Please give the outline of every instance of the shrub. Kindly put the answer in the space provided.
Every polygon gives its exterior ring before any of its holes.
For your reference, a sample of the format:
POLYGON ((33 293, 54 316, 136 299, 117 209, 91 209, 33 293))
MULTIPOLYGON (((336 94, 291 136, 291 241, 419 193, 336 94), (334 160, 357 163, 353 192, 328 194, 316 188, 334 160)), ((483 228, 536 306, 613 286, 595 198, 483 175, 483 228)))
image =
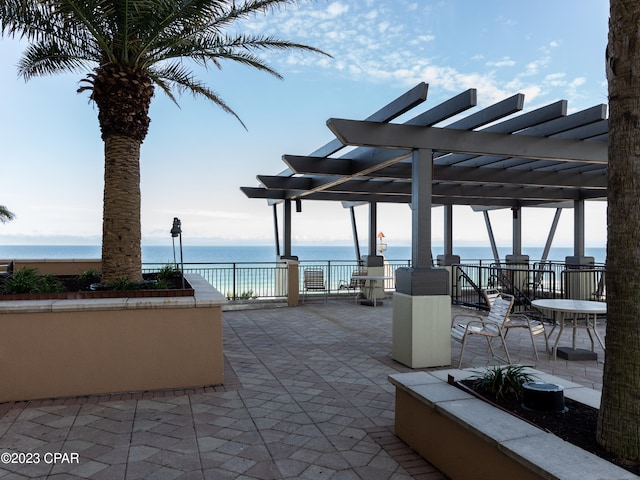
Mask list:
POLYGON ((101 274, 95 270, 91 269, 81 273, 77 278, 81 288, 86 290, 90 285, 102 282, 101 281, 101 274))
POLYGON ((52 275, 39 275, 37 269, 33 267, 24 267, 5 280, 3 288, 4 292, 8 294, 38 293, 61 292, 65 290, 64 285, 52 275))
POLYGON ((490 394, 496 399, 513 396, 517 399, 521 398, 523 390, 522 385, 535 379, 535 375, 525 372, 525 366, 519 365, 510 365, 505 367, 498 366, 490 368, 484 372, 474 372, 478 374, 470 379, 475 389, 484 393, 490 394))
POLYGON ((172 278, 180 274, 180 272, 174 264, 168 263, 159 269, 157 276, 159 280, 163 280, 167 281, 172 278))

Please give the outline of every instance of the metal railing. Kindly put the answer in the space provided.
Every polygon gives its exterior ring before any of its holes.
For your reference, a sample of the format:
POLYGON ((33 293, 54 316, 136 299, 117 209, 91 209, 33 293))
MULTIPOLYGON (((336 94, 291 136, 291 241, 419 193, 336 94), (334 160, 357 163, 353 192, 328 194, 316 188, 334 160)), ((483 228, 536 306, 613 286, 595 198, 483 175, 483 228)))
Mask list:
POLYGON ((529 308, 532 300, 544 298, 558 298, 606 301, 606 292, 604 287, 605 265, 575 266, 557 262, 534 262, 531 267, 524 265, 507 266, 487 263, 474 265, 462 264, 452 266, 451 278, 452 292, 452 303, 483 308, 485 304, 481 294, 481 290, 498 289, 515 297, 517 307, 523 309, 529 308))
MULTIPOLYGON (((531 267, 498 265, 489 260, 451 266, 452 300, 454 304, 482 307, 481 290, 496 288, 514 295, 519 305, 526 306, 535 298, 567 298, 606 301, 606 291, 604 287, 605 265, 583 266, 573 266, 558 262, 533 262, 531 267)), ((288 270, 287 264, 282 262, 232 262, 228 263, 184 263, 184 273, 198 273, 231 301, 243 301, 263 299, 285 299, 288 294, 287 288, 288 270)), ((299 262, 299 292, 303 291, 303 270, 307 268, 322 269, 329 294, 341 294, 348 290, 352 274, 363 268, 358 262, 337 260, 305 260, 299 262)), ((395 273, 397 268, 411 266, 410 260, 384 260, 384 275, 394 277, 384 282, 385 290, 395 290, 395 273)), ((167 265, 146 263, 142 267, 145 273, 158 271, 167 265)))
MULTIPOLYGON (((358 262, 352 261, 328 260, 305 260, 299 262, 300 277, 300 291, 302 291, 304 275, 301 273, 307 268, 323 270, 328 292, 330 294, 338 294, 344 291, 346 285, 349 285, 352 274, 366 267, 361 266, 358 262)), ((406 260, 385 260, 384 265, 384 275, 392 277, 394 279, 384 280, 384 290, 393 290, 395 287, 395 271, 397 268, 410 266, 410 261, 406 260)))
MULTIPOLYGON (((286 263, 280 262, 232 262, 230 263, 184 263, 184 273, 198 273, 231 301, 238 301, 277 299, 284 299, 288 296, 287 287, 288 268, 286 263)), ((345 292, 344 286, 349 284, 352 273, 361 268, 358 262, 352 261, 324 260, 307 260, 299 262, 299 288, 301 293, 303 288, 303 278, 302 271, 306 268, 312 268, 321 269, 324 273, 329 294, 339 294, 345 292)), ((395 271, 398 267, 411 265, 408 260, 391 260, 384 263, 384 275, 395 277, 395 271)), ((167 264, 151 263, 144 263, 143 268, 144 273, 157 272, 167 264)), ((384 289, 391 290, 395 288, 395 279, 384 281, 384 289)))
MULTIPOLYGON (((231 263, 212 263, 184 264, 184 273, 192 273, 199 274, 231 301, 244 301, 248 300, 286 298, 287 294, 287 265, 279 262, 233 262, 231 263)), ((158 271, 166 264, 143 264, 144 273, 158 271)))

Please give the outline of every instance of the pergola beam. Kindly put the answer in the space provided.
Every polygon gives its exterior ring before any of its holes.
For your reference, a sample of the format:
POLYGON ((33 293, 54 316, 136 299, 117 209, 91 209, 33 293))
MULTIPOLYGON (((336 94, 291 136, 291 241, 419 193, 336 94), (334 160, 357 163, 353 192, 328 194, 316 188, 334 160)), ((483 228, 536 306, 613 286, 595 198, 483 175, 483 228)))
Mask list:
POLYGON ((329 128, 343 144, 353 146, 367 146, 381 148, 401 148, 414 149, 429 148, 443 152, 453 152, 510 157, 520 157, 540 160, 573 161, 607 165, 607 144, 600 142, 587 142, 574 140, 507 135, 495 133, 475 131, 466 131, 432 127, 417 127, 394 124, 386 124, 331 118, 326 122, 329 128))
MULTIPOLYGON (((601 189, 606 190, 607 182, 606 175, 599 173, 580 173, 549 170, 533 171, 523 169, 483 168, 434 165, 434 181, 446 181, 466 183, 493 184, 510 184, 526 186, 536 186, 601 189)), ((290 178, 313 178, 317 175, 329 175, 328 170, 320 162, 312 164, 304 161, 304 157, 295 157, 288 156, 289 162, 296 172, 306 176, 290 178)), ((401 162, 377 171, 370 178, 406 180, 411 180, 411 167, 409 163, 401 162)), ((349 166, 348 161, 339 160, 335 163, 339 166, 332 175, 338 175, 342 172, 350 172, 354 169, 349 166)), ((276 178, 283 178, 276 176, 272 182, 277 182, 276 178)), ((260 176, 259 178, 272 178, 267 176, 260 176)), ((275 183, 270 183, 276 188, 275 183)), ((302 187, 302 183, 296 185, 302 187)))

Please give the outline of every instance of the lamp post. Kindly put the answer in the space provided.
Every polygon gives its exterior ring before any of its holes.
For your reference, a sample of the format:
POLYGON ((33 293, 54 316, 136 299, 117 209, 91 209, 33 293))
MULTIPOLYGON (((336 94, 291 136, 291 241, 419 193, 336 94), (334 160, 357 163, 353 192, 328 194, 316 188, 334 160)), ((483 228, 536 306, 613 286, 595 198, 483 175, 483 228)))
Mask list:
POLYGON ((176 264, 176 269, 177 267, 175 249, 175 237, 179 237, 180 259, 180 263, 181 267, 180 269, 182 280, 182 288, 185 289, 184 274, 183 254, 182 243, 182 238, 181 221, 176 217, 174 217, 172 227, 170 231, 172 237, 174 260, 174 264, 176 264))
POLYGON ((378 246, 377 248, 380 255, 383 255, 383 252, 386 251, 387 245, 386 243, 383 243, 383 238, 386 236, 382 233, 384 232, 379 232, 377 235, 379 241, 378 246))

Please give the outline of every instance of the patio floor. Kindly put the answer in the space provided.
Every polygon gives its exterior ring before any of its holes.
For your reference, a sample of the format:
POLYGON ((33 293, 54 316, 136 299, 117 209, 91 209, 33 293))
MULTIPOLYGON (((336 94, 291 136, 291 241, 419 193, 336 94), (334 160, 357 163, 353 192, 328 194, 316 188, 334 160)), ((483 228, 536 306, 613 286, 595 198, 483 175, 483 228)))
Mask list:
MULTIPOLYGON (((226 367, 224 386, 179 390, 85 397, 5 404, 0 404, 0 454, 15 452, 31 454, 32 464, 8 463, 5 455, 0 455, 0 480, 31 478, 152 479, 277 479, 295 478, 322 479, 442 479, 447 478, 393 435, 394 392, 387 375, 411 370, 391 359, 391 301, 375 308, 357 305, 345 299, 323 301, 314 299, 299 307, 228 311, 223 314, 226 367), (53 460, 53 452, 67 453, 71 464, 53 460)), ((595 342, 600 361, 571 362, 549 359, 542 338, 536 338, 540 359, 536 362, 528 333, 510 332, 507 342, 513 363, 521 363, 592 388, 601 389, 603 352, 595 342)), ((500 360, 491 358, 483 338, 468 344, 462 368, 500 364, 500 360)), ((457 365, 461 345, 452 341, 452 364, 457 365)), ((579 346, 590 347, 586 333, 578 333, 579 346)), ((566 332, 560 345, 570 342, 570 335, 566 332)))

